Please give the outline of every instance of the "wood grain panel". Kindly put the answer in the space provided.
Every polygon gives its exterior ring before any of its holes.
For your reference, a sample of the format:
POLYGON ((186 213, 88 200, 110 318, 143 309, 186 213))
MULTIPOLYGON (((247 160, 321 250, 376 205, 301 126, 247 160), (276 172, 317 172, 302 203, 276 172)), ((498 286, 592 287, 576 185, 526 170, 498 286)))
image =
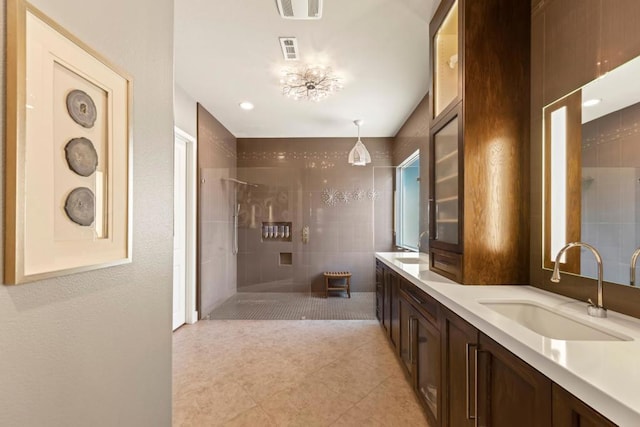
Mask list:
POLYGON ((479 401, 478 405, 479 425, 483 425, 495 427, 510 427, 514 426, 525 427, 547 426, 551 425, 551 391, 552 381, 484 334, 480 334, 479 381, 479 401))
POLYGON ((479 2, 466 2, 464 16, 465 61, 463 102, 464 106, 464 233, 463 284, 516 284, 528 282, 529 202, 529 164, 528 160, 530 105, 530 7, 526 1, 492 0, 479 2))

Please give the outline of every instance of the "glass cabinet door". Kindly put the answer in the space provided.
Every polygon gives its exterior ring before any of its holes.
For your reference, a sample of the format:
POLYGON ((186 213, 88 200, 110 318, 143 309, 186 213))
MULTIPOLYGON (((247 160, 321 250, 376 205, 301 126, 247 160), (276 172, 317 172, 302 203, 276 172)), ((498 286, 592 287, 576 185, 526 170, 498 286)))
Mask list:
POLYGON ((441 113, 459 96, 459 67, 458 63, 459 45, 458 1, 454 1, 452 6, 442 18, 441 22, 432 38, 433 48, 433 91, 434 95, 433 100, 433 119, 441 113))
POLYGON ((434 240, 458 246, 460 242, 459 229, 459 162, 460 158, 459 147, 459 120, 457 116, 435 133, 433 139, 433 180, 434 184, 432 197, 435 210, 431 215, 434 222, 434 240))

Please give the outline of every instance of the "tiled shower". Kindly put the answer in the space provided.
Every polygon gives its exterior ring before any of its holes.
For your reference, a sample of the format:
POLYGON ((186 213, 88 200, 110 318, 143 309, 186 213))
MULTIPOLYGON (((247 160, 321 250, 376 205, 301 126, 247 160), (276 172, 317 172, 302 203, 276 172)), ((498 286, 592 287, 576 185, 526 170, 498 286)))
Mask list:
POLYGON ((319 292, 324 286, 322 272, 327 271, 349 271, 353 274, 351 283, 352 291, 373 292, 375 288, 374 265, 374 251, 390 251, 393 243, 393 178, 395 170, 391 165, 391 138, 368 138, 364 141, 373 158, 372 164, 362 167, 347 164, 347 155, 355 140, 347 138, 290 139, 238 139, 238 179, 258 186, 237 186, 237 201, 240 206, 238 222, 237 292, 319 292))

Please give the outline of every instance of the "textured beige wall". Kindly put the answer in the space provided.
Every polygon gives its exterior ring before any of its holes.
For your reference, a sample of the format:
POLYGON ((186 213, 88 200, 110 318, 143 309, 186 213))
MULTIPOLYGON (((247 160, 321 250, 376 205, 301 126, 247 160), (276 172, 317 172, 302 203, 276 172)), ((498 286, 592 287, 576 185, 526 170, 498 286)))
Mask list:
MULTIPOLYGON (((172 109, 173 89, 173 2, 168 0, 109 1, 87 0, 32 0, 37 7, 130 74, 134 78, 133 134, 133 263, 126 265, 17 286, 0 286, 0 426, 169 426, 171 422, 171 336, 173 113, 172 109)), ((5 37, 5 0, 0 11, 1 38, 5 37)))

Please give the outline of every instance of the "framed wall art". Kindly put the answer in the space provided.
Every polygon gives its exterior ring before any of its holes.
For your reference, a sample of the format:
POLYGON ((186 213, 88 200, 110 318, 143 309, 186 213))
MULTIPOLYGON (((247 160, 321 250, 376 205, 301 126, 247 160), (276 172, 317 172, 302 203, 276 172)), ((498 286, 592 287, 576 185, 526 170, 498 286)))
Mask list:
POLYGON ((24 0, 7 0, 7 68, 5 216, 5 259, 4 284, 15 284, 131 262, 132 241, 131 166, 131 107, 132 79, 24 0))

